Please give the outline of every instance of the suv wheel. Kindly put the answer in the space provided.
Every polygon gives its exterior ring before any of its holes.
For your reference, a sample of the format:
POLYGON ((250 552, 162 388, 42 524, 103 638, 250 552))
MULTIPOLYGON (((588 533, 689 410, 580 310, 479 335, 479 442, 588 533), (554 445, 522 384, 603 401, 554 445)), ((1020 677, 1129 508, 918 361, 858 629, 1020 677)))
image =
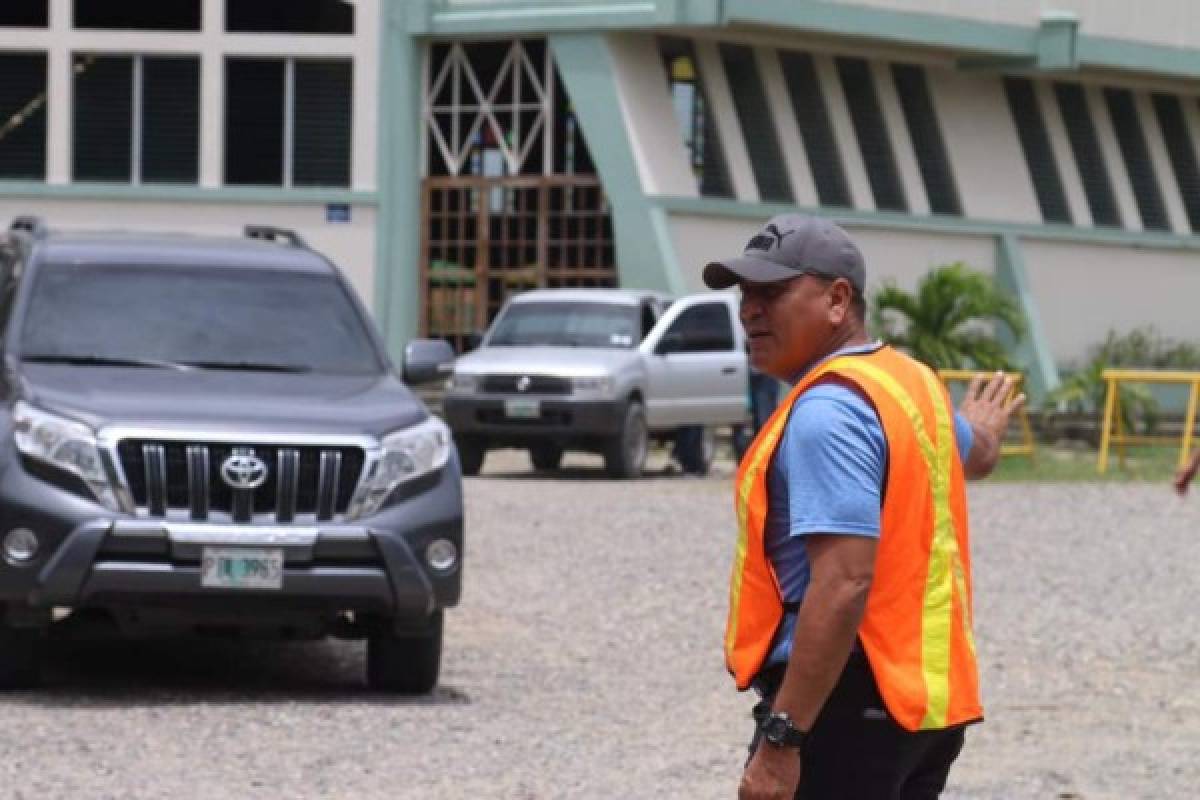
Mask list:
POLYGON ((561 462, 564 451, 562 447, 554 444, 540 444, 529 448, 530 458, 534 468, 538 470, 549 471, 557 469, 561 462))
POLYGON ((608 442, 604 451, 605 469, 610 477, 620 479, 633 479, 639 477, 642 473, 649 445, 649 437, 643 405, 638 401, 634 400, 627 405, 619 433, 608 442))
POLYGON ((436 687, 439 673, 442 642, 443 614, 438 610, 431 619, 426 631, 415 633, 398 633, 388 625, 369 636, 367 644, 367 682, 370 689, 408 694, 427 694, 436 687))
POLYGON ((686 473, 701 476, 707 475, 715 458, 716 446, 716 436, 715 427, 707 426, 701 429, 699 439, 694 449, 680 465, 686 473))
POLYGON ((0 689, 21 689, 34 687, 39 683, 41 646, 41 631, 34 629, 13 628, 0 622, 0 689))
POLYGON ((487 451, 486 441, 478 436, 465 436, 454 437, 463 476, 475 476, 480 473, 487 451))

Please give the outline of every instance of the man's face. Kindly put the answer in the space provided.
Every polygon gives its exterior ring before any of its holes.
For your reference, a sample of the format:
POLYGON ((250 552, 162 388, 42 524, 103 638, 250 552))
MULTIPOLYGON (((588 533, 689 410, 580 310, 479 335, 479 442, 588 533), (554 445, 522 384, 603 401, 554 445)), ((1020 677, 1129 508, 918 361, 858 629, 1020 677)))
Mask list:
POLYGON ((739 282, 741 297, 740 318, 748 337, 751 363, 760 371, 782 380, 792 379, 804 368, 823 355, 832 333, 840 323, 845 309, 830 300, 831 283, 813 275, 802 275, 796 278, 768 283, 739 282))

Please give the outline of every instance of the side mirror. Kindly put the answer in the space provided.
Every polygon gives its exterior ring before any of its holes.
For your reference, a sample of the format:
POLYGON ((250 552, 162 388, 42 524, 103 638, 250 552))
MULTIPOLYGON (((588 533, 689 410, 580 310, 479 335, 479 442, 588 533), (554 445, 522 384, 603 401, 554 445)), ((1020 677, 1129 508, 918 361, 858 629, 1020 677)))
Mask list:
POLYGON ((455 354, 450 344, 442 340, 417 339, 410 342, 405 346, 402 371, 405 382, 411 385, 423 384, 446 378, 452 373, 455 354))
POLYGON ((685 341, 683 335, 676 331, 671 331, 662 336, 655 351, 659 355, 666 355, 672 353, 682 352, 685 348, 685 341))
POLYGON ((481 344, 483 340, 483 334, 479 332, 473 332, 466 334, 463 338, 463 344, 464 352, 469 352, 478 348, 481 344))

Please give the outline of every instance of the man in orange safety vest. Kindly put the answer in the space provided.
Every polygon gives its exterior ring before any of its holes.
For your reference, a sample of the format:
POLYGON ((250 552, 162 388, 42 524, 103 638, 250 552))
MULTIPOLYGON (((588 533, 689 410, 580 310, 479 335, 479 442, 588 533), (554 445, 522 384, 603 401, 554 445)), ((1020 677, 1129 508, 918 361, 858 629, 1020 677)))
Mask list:
POLYGON ((794 386, 743 457, 734 490, 738 529, 725 646, 726 662, 739 689, 755 688, 763 699, 755 709, 756 731, 740 788, 741 799, 906 800, 937 797, 962 746, 965 726, 982 718, 972 621, 971 571, 964 479, 985 476, 994 468, 1009 417, 1023 402, 1003 375, 972 382, 957 413, 932 369, 867 336, 865 325, 865 264, 858 248, 840 227, 824 219, 792 213, 773 218, 737 257, 706 265, 703 278, 710 288, 738 287, 753 366, 794 386))

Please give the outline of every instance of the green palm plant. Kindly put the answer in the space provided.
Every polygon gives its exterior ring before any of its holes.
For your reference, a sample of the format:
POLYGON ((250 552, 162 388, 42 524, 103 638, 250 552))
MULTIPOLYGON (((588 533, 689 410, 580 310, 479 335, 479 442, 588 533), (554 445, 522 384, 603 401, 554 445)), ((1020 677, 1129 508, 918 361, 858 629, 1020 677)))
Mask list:
POLYGON ((874 331, 883 340, 906 351, 915 358, 939 369, 1013 369, 1006 350, 991 332, 994 325, 1005 325, 1017 341, 1024 335, 1024 320, 1016 303, 996 286, 990 276, 973 270, 959 262, 933 269, 921 279, 914 293, 902 290, 893 282, 885 283, 872 299, 871 321, 874 331))

